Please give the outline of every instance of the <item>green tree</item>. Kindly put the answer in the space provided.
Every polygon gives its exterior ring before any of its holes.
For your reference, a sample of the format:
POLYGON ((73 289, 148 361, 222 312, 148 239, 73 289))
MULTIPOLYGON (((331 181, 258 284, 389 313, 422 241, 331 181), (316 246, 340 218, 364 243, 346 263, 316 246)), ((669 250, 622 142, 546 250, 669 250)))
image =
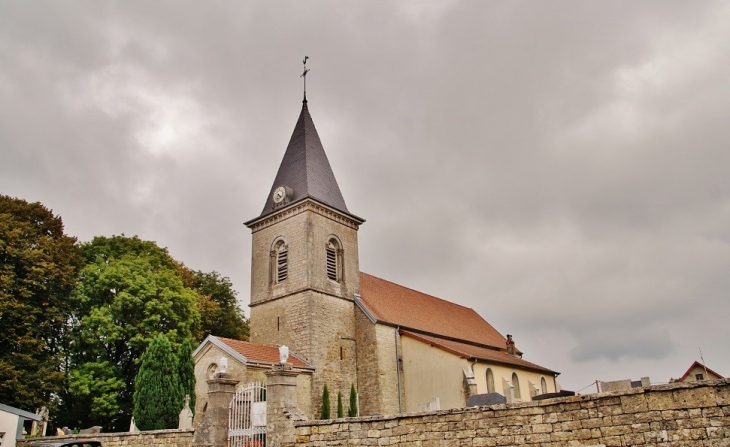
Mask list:
POLYGON ((196 381, 194 373, 194 364, 192 344, 189 339, 185 339, 180 348, 178 355, 178 375, 183 394, 190 396, 190 408, 194 413, 196 398, 195 391, 196 381))
POLYGON ((81 260, 76 239, 65 234, 62 219, 40 203, 29 203, 25 200, 0 195, 0 403, 32 411, 44 405, 49 406, 51 398, 63 388, 63 343, 66 325, 71 312, 70 295, 74 287, 81 260))
POLYGON ((209 273, 192 270, 181 264, 180 269, 184 284, 198 293, 198 309, 201 316, 200 330, 198 336, 199 341, 211 334, 223 337, 241 340, 249 340, 249 324, 236 298, 237 293, 233 288, 229 278, 225 277, 214 271, 209 273))
POLYGON ((330 401, 328 388, 326 383, 323 388, 322 403, 320 417, 323 420, 330 419, 330 401))
POLYGON ((142 430, 153 430, 177 428, 179 415, 183 405, 184 396, 178 375, 179 362, 170 342, 165 335, 159 334, 152 341, 142 357, 139 372, 135 381, 135 389, 133 398, 134 404, 133 412, 136 425, 142 430))
POLYGON ((337 418, 343 418, 344 416, 344 409, 342 399, 342 395, 341 391, 338 391, 337 400, 337 418))
POLYGON ((67 360, 68 366, 67 386, 61 397, 63 409, 57 425, 73 427, 100 425, 107 431, 127 429, 132 412, 132 399, 140 358, 155 337, 164 333, 175 350, 186 339, 191 339, 198 330, 199 318, 196 292, 184 286, 178 263, 164 249, 149 241, 144 241, 136 237, 114 236, 94 238, 91 242, 82 244, 82 254, 85 264, 80 273, 78 283, 73 295, 74 312, 70 320, 72 331, 67 360))
POLYGON ((358 417, 357 395, 356 390, 353 383, 351 386, 349 401, 348 417, 358 417))

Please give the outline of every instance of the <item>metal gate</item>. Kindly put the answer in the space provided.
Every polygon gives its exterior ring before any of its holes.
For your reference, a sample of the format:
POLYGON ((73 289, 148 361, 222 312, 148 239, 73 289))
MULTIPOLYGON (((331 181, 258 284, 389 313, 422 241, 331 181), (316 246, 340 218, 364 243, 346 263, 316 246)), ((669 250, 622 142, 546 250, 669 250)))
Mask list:
POLYGON ((237 391, 234 395, 229 406, 229 418, 228 447, 265 447, 266 443, 266 386, 258 381, 246 385, 237 391))

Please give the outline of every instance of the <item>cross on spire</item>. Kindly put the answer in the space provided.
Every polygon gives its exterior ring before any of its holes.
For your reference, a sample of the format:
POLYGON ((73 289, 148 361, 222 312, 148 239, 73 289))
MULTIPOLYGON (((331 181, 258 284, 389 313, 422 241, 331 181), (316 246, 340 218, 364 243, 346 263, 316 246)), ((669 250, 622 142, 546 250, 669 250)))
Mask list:
POLYGON ((300 77, 302 77, 304 81, 304 97, 303 102, 305 103, 307 102, 306 97, 306 77, 307 73, 311 70, 306 67, 307 59, 308 61, 309 57, 305 55, 303 62, 304 66, 304 70, 300 77))

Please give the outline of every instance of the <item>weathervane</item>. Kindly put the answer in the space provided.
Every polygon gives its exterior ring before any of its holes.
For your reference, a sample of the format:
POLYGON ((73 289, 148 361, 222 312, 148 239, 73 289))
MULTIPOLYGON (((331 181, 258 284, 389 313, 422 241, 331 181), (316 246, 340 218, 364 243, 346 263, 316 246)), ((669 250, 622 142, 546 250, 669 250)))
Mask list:
POLYGON ((304 70, 302 74, 299 76, 304 78, 304 102, 306 102, 306 77, 307 73, 311 70, 306 67, 307 59, 308 61, 309 57, 305 55, 303 62, 304 66, 304 70))

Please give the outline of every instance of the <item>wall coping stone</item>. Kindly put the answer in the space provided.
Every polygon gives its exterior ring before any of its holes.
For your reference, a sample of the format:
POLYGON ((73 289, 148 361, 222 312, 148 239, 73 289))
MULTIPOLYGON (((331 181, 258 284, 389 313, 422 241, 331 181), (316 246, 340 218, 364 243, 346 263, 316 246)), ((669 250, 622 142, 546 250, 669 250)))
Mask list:
POLYGON ((140 436, 160 436, 168 434, 172 435, 177 434, 183 434, 188 433, 192 436, 194 433, 194 429, 166 429, 162 430, 154 430, 134 432, 116 432, 106 433, 84 434, 73 434, 61 436, 51 436, 28 438, 17 441, 24 443, 28 442, 49 441, 47 442, 60 441, 87 440, 93 440, 99 438, 121 437, 140 436))
MULTIPOLYGON (((416 412, 382 415, 373 415, 360 417, 320 420, 295 421, 295 428, 304 427, 326 426, 336 424, 349 424, 422 418, 429 416, 441 416, 457 414, 479 413, 491 410, 495 412, 501 412, 509 410, 527 408, 544 409, 541 407, 559 406, 611 399, 616 399, 615 405, 621 405, 620 397, 641 394, 648 392, 671 392, 679 390, 699 388, 715 388, 730 385, 730 377, 725 379, 709 380, 698 382, 676 382, 626 390, 602 393, 560 397, 538 401, 476 407, 460 408, 422 412, 416 412)), ((543 410, 535 413, 542 414, 543 410)))

